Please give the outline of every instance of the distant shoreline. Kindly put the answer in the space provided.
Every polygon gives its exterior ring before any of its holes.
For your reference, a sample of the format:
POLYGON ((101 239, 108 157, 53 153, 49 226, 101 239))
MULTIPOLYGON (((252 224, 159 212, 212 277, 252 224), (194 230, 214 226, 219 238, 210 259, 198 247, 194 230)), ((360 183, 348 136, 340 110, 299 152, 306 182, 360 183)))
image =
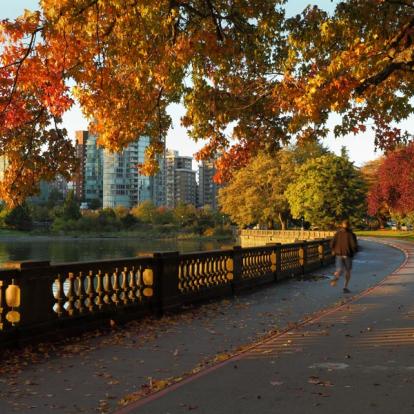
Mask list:
POLYGON ((3 234, 0 231, 0 242, 15 242, 22 241, 20 242, 39 241, 62 241, 85 240, 115 240, 113 239, 123 240, 138 239, 143 240, 166 241, 172 241, 174 240, 182 242, 189 241, 227 241, 234 240, 234 238, 227 236, 200 236, 188 234, 165 236, 155 236, 151 234, 134 233, 128 234, 93 234, 71 235, 36 234, 22 233, 9 233, 3 234))

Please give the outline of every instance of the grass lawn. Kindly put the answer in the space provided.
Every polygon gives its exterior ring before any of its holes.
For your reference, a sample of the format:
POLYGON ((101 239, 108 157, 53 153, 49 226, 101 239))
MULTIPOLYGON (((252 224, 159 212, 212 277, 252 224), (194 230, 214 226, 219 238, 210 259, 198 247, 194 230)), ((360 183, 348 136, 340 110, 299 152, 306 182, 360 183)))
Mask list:
POLYGON ((374 237, 388 237, 399 238, 409 240, 413 240, 414 242, 414 232, 412 231, 387 230, 376 230, 374 231, 358 231, 354 232, 359 236, 374 237))
POLYGON ((9 229, 0 229, 0 237, 2 236, 9 237, 7 236, 18 237, 24 237, 29 236, 32 234, 28 231, 21 231, 9 229))

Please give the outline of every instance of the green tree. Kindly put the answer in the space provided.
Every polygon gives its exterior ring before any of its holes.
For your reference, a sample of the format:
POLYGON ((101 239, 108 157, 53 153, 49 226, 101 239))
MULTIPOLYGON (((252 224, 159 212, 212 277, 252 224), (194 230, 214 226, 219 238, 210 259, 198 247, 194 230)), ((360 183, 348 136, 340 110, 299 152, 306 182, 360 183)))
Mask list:
POLYGON ((51 221, 50 210, 47 206, 43 205, 39 205, 31 204, 29 206, 31 218, 35 221, 42 222, 46 222, 51 221))
POLYGON ((329 154, 308 161, 297 170, 297 180, 289 185, 286 191, 286 196, 291 209, 292 216, 298 219, 303 218, 310 223, 325 228, 333 228, 341 219, 350 218, 355 224, 366 217, 366 185, 360 172, 346 157, 341 157, 333 154, 329 154))
POLYGON ((6 215, 4 219, 4 222, 7 226, 17 230, 24 231, 28 231, 32 229, 32 220, 28 206, 26 204, 22 204, 10 210, 6 215))
POLYGON ((285 229, 289 212, 289 205, 285 195, 285 191, 288 185, 295 178, 295 163, 292 150, 281 150, 272 156, 265 153, 261 153, 250 161, 246 167, 236 172, 231 182, 219 191, 219 201, 222 211, 240 226, 244 226, 258 223, 265 224, 273 229, 275 221, 279 221, 281 229, 285 229))
POLYGON ((59 205, 62 205, 63 203, 64 198, 62 193, 55 188, 52 188, 49 194, 48 199, 46 204, 48 208, 50 210, 59 205))
POLYGON ((80 218, 81 216, 80 207, 78 202, 75 197, 74 191, 72 190, 68 192, 62 207, 62 218, 66 220, 76 220, 80 218))

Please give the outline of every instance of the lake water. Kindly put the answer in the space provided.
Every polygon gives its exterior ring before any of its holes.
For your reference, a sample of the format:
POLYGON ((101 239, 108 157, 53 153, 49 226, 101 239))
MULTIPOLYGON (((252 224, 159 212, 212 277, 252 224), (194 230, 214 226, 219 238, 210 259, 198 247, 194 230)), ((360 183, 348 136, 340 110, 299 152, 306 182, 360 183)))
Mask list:
POLYGON ((231 246, 234 244, 231 240, 227 241, 161 240, 119 239, 110 238, 100 239, 48 239, 34 238, 30 240, 26 239, 20 240, 16 239, 4 240, 0 240, 0 267, 3 262, 11 261, 34 260, 48 260, 55 263, 86 261, 92 261, 104 259, 112 259, 138 256, 140 253, 149 252, 178 251, 183 252, 212 250, 219 249, 224 246, 231 246))

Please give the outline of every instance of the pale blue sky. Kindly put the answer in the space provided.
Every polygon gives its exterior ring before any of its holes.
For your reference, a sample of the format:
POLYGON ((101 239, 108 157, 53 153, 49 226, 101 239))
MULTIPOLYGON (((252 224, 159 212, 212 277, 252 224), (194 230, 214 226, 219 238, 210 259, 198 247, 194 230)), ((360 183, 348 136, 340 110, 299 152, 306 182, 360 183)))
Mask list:
MULTIPOLYGON (((369 160, 377 157, 380 153, 374 153, 373 135, 369 131, 363 134, 347 136, 339 139, 335 139, 332 134, 325 140, 325 144, 332 150, 339 154, 342 145, 347 147, 351 158, 358 166, 369 160)), ((187 137, 186 130, 180 126, 180 118, 184 113, 184 108, 180 105, 171 105, 169 112, 173 119, 173 127, 169 132, 167 138, 167 147, 178 150, 182 155, 193 155, 196 151, 202 147, 202 143, 195 143, 187 137)), ((24 9, 36 9, 38 5, 38 0, 0 0, 0 19, 9 18, 14 18, 22 13, 24 9)), ((83 117, 79 107, 75 107, 64 116, 64 125, 68 131, 70 137, 74 138, 74 130, 87 129, 87 122, 83 117)), ((294 14, 298 13, 309 4, 318 4, 318 6, 327 10, 332 10, 335 1, 327 0, 318 1, 304 0, 289 0, 288 5, 288 14, 294 14)), ((401 126, 412 131, 414 124, 414 119, 410 118, 401 126)))

